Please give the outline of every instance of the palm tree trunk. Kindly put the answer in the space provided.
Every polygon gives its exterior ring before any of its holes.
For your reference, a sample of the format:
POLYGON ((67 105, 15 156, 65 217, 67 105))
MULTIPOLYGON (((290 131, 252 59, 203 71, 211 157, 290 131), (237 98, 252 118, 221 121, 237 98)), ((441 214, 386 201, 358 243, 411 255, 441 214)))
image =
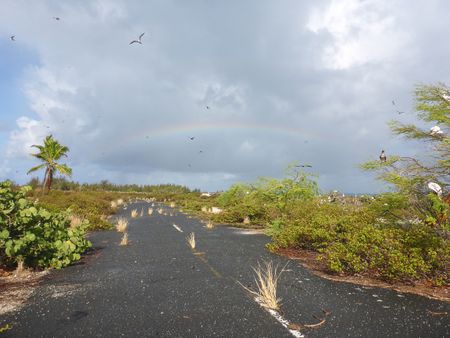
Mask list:
POLYGON ((44 195, 45 194, 45 190, 47 185, 48 175, 49 170, 47 167, 46 169, 43 182, 42 187, 42 195, 44 195))
POLYGON ((49 169, 47 183, 47 192, 49 192, 50 191, 53 179, 53 170, 51 169, 49 169))

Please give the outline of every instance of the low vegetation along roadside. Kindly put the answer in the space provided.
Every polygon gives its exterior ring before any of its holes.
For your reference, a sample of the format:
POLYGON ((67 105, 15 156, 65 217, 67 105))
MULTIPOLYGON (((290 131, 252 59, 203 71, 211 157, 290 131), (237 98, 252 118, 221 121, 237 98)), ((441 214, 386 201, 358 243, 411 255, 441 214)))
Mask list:
POLYGON ((7 267, 15 266, 20 267, 61 268, 68 265, 72 262, 80 259, 80 255, 92 244, 84 238, 88 223, 82 222, 76 225, 72 225, 68 213, 50 211, 26 198, 29 187, 22 188, 18 191, 12 191, 10 182, 2 182, 0 188, 0 264, 7 267))

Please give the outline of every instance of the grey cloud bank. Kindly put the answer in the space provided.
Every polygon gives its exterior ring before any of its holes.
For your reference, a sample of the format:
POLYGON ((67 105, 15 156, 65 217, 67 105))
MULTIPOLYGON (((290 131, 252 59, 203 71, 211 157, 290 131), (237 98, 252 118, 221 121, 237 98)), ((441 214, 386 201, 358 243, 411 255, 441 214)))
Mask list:
POLYGON ((392 137, 386 124, 390 119, 413 120, 413 114, 397 115, 391 101, 408 112, 412 111, 412 90, 417 82, 448 82, 450 66, 447 60, 450 47, 444 42, 450 26, 445 14, 450 12, 450 3, 443 1, 348 1, 230 1, 224 2, 186 1, 102 1, 60 2, 4 1, 0 18, 1 48, 36 55, 36 60, 9 81, 20 81, 30 111, 14 112, 16 124, 7 139, 0 144, 3 160, 0 164, 0 180, 9 177, 23 183, 30 178, 23 173, 35 163, 29 155, 31 144, 38 143, 50 132, 62 143, 70 146, 69 163, 74 169, 74 180, 93 182, 106 179, 119 183, 176 183, 208 190, 224 189, 236 181, 252 181, 258 176, 282 176, 286 165, 293 161, 312 164, 323 190, 337 189, 349 192, 376 192, 384 187, 358 168, 358 163, 377 157, 382 147, 389 154, 419 152, 408 144, 392 137), (128 43, 144 31, 141 45, 128 43), (14 45, 5 43, 13 33, 17 36, 14 45), (60 21, 51 20, 53 16, 61 17, 60 21))

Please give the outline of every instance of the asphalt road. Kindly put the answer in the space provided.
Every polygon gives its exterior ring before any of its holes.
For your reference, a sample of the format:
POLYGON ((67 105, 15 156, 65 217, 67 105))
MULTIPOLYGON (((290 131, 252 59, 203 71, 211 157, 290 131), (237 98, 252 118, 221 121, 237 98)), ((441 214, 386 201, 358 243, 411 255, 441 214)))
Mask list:
MULTIPOLYGON (((292 337, 291 333, 253 299, 238 283, 248 286, 254 285, 251 267, 264 260, 270 260, 284 266, 288 259, 270 254, 263 246, 269 241, 265 236, 244 234, 238 229, 223 227, 208 230, 198 221, 177 212, 175 216, 164 216, 154 212, 151 216, 147 215, 129 220, 129 246, 118 246, 122 235, 114 231, 95 232, 89 236, 96 249, 81 262, 60 271, 53 271, 36 290, 26 306, 21 310, 0 317, 0 327, 8 323, 14 327, 1 336, 8 337, 292 337), (191 232, 195 232, 197 245, 195 252, 188 247, 185 238, 191 232), (172 223, 178 224, 183 233, 173 228, 172 223)), ((279 295, 282 299, 282 315, 292 323, 313 324, 324 318, 326 322, 315 328, 302 328, 301 333, 306 337, 450 337, 449 315, 434 315, 428 311, 450 313, 450 304, 410 294, 403 294, 390 290, 357 286, 352 284, 334 282, 315 276, 292 260, 280 280, 279 295)), ((147 210, 149 203, 138 202, 118 214, 128 216, 132 207, 147 210)))

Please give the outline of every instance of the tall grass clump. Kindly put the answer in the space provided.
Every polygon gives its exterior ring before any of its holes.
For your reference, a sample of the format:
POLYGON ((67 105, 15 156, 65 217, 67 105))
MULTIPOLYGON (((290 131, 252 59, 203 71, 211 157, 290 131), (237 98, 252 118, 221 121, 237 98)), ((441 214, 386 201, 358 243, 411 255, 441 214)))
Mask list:
POLYGON ((137 209, 133 209, 131 212, 131 216, 132 218, 136 218, 138 217, 138 213, 137 209))
POLYGON ((195 235, 192 231, 186 238, 188 245, 189 247, 190 245, 190 248, 194 250, 196 248, 196 244, 195 235))
POLYGON ((126 232, 124 232, 123 236, 119 245, 122 246, 127 246, 129 244, 128 237, 128 233, 126 232))
POLYGON ((128 226, 128 220, 125 218, 122 217, 117 220, 116 229, 119 233, 120 232, 124 233, 126 230, 128 226))
POLYGON ((255 282, 257 287, 256 291, 250 289, 244 286, 245 289, 255 296, 256 300, 263 306, 269 309, 274 310, 280 310, 280 305, 281 299, 277 297, 277 292, 278 282, 281 275, 284 269, 279 270, 277 265, 275 267, 271 261, 267 261, 263 263, 263 267, 258 261, 258 266, 252 268, 255 274, 255 282))

